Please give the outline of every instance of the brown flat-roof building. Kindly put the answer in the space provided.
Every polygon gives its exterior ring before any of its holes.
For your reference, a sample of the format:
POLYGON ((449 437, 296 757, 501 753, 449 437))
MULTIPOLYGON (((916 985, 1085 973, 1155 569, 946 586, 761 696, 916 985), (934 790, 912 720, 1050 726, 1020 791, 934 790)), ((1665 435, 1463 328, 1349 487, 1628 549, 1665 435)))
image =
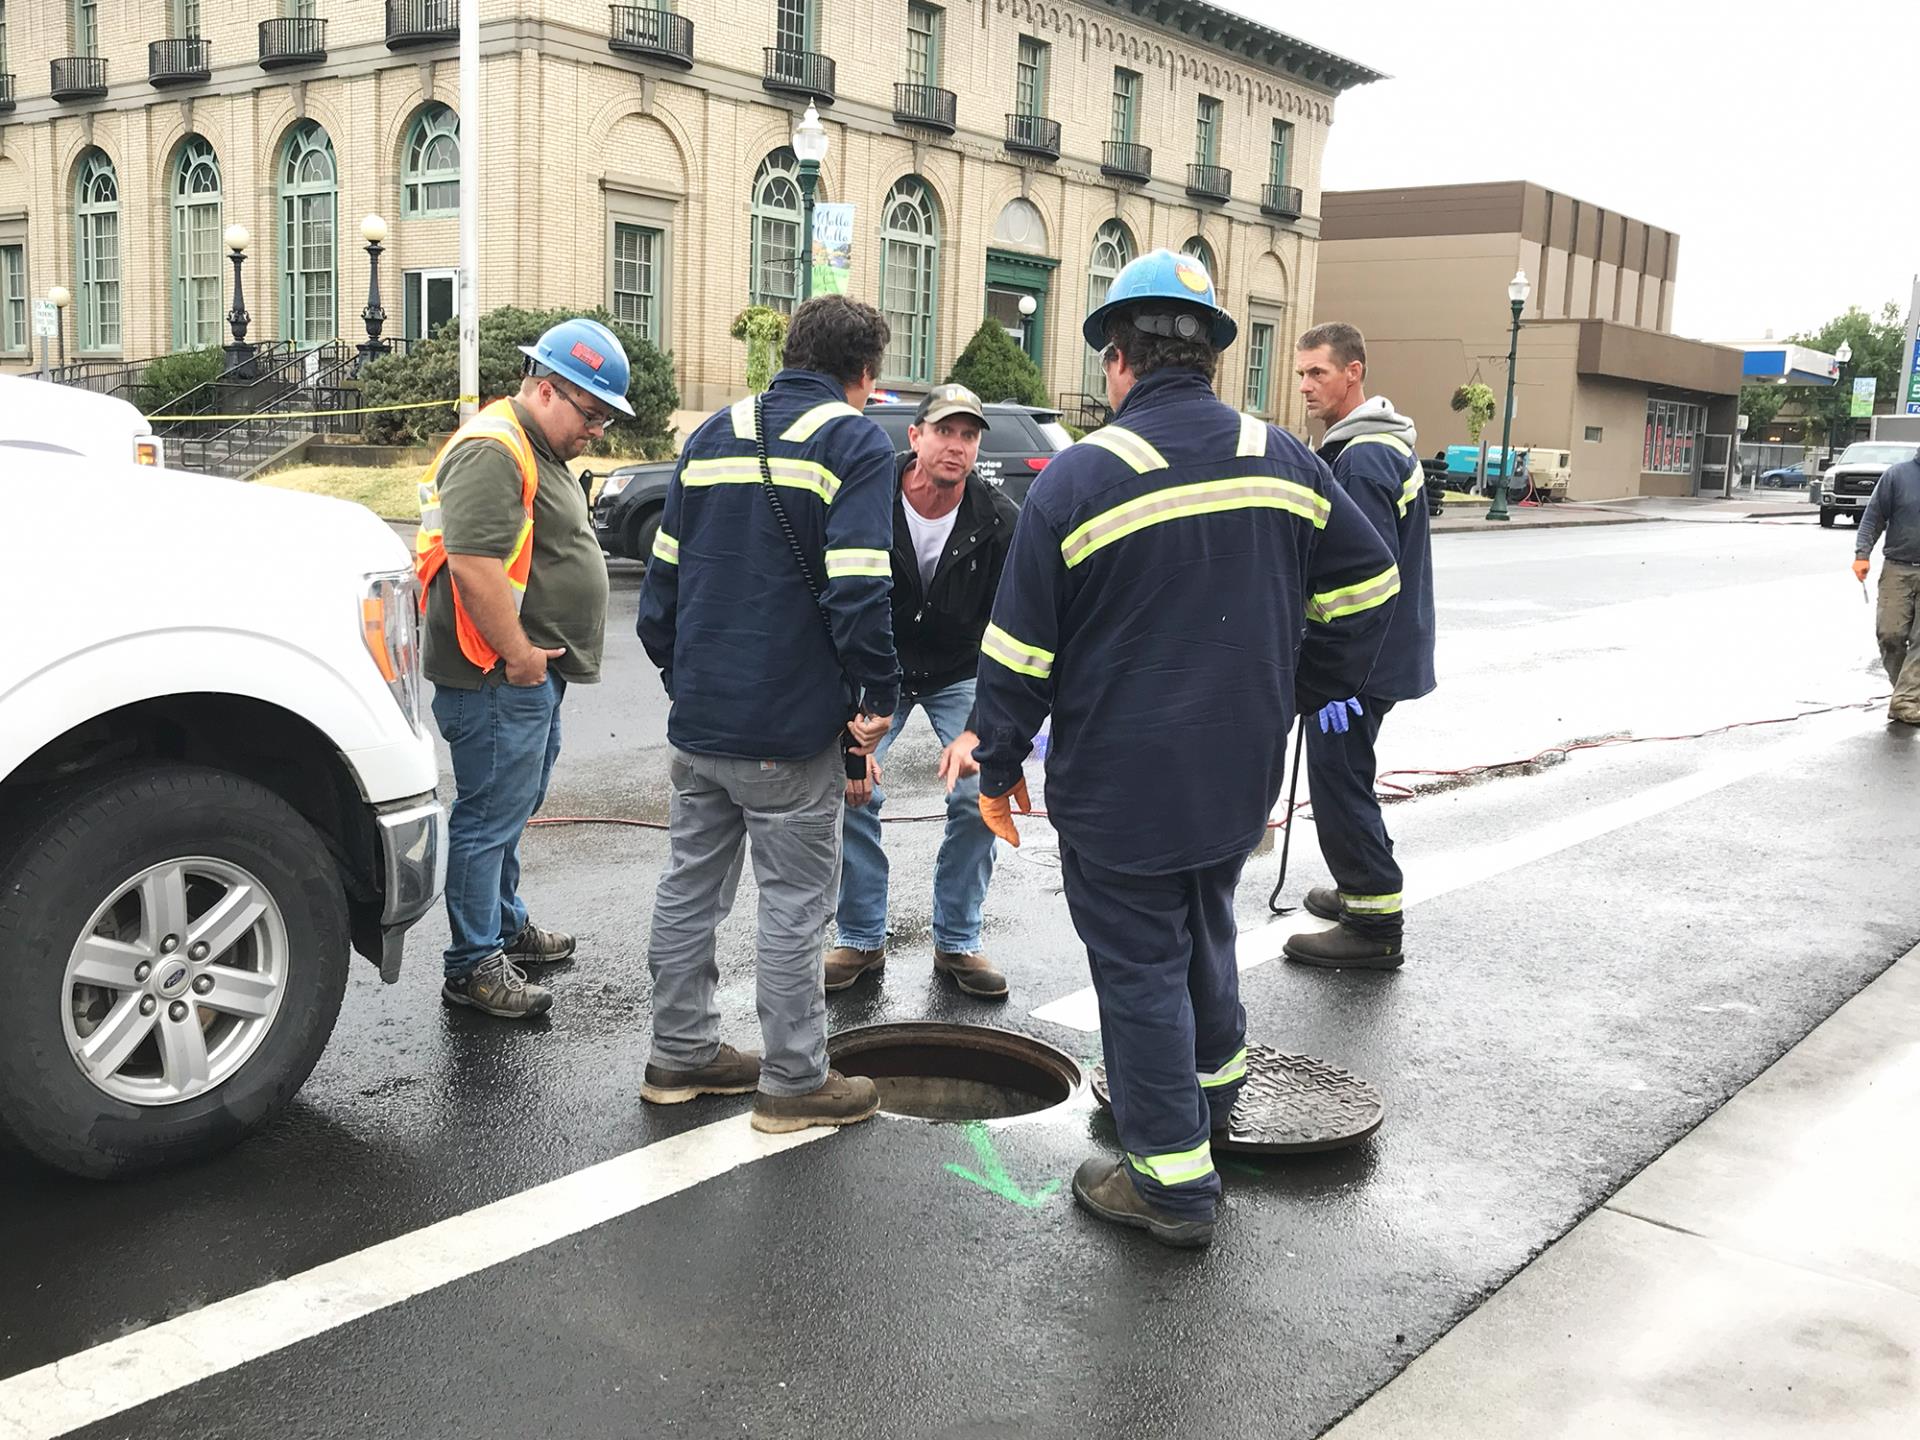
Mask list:
MULTIPOLYGON (((1689 494, 1722 486, 1729 439, 1735 430, 1743 360, 1740 351, 1671 334, 1680 237, 1671 232, 1527 181, 1323 193, 1315 320, 1354 323, 1368 338, 1370 394, 1384 394, 1417 423, 1424 452, 1469 441, 1466 419, 1449 404, 1459 385, 1481 379, 1504 401, 1511 316, 1507 285, 1523 269, 1533 286, 1521 316, 1512 444, 1568 452, 1569 499, 1689 494)), ((1502 416, 1497 414, 1482 439, 1498 446, 1502 416)))

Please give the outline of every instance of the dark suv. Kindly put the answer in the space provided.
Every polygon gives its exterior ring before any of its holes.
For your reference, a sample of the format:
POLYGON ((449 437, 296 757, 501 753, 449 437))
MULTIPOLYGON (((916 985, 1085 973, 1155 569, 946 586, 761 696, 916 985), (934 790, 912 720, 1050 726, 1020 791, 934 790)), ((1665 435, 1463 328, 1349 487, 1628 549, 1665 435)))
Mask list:
MULTIPOLYGON (((1071 435, 1059 424, 1059 411, 992 402, 984 407, 990 429, 983 439, 977 467, 984 480, 999 485, 1016 504, 1022 502, 1033 479, 1053 455, 1071 443, 1071 435)), ((609 473, 592 508, 592 520, 600 547, 610 556, 646 561, 650 554, 676 462, 666 461, 624 465, 609 473)), ((865 413, 886 432, 897 455, 907 452, 907 430, 913 419, 916 403, 886 401, 869 404, 865 413)))

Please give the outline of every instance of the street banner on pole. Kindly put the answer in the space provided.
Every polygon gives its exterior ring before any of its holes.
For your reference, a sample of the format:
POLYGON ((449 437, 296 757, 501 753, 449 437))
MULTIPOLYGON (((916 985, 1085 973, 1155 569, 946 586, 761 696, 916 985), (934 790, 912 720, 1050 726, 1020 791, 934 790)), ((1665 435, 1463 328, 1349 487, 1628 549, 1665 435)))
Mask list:
POLYGON ((815 206, 813 242, 810 260, 812 267, 812 295, 849 294, 852 239, 856 206, 851 203, 820 203, 815 206))
POLYGON ((1850 413, 1851 417, 1872 417, 1877 385, 1877 377, 1857 377, 1853 380, 1850 413))
POLYGON ((1913 282, 1902 353, 1903 367, 1895 398, 1904 398, 1906 414, 1920 416, 1920 275, 1916 275, 1913 282))

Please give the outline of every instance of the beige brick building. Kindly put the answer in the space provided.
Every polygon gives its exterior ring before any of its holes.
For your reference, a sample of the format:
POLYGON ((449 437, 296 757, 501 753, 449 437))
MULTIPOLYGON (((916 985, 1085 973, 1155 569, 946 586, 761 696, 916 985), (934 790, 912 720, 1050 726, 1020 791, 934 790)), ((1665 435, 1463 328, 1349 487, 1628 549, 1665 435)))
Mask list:
MULTIPOLYGON (((885 381, 904 390, 940 379, 987 313, 1017 331, 1060 398, 1089 388, 1077 323, 1118 262, 1152 247, 1201 244, 1245 338, 1230 354, 1220 387, 1230 401, 1299 424, 1289 369, 1292 335, 1312 312, 1321 158, 1338 93, 1375 73, 1212 7, 1183 0, 954 0, 942 7, 905 0, 678 0, 674 10, 570 0, 482 0, 481 306, 611 306, 672 350, 685 405, 704 409, 742 391, 746 355, 727 327, 749 301, 791 305, 799 225, 788 138, 809 97, 819 99, 831 140, 818 198, 853 207, 849 291, 886 309, 899 333, 885 381)), ((34 364, 27 303, 61 284, 75 296, 63 328, 69 357, 134 360, 225 339, 232 274, 218 236, 236 221, 252 234, 245 273, 253 339, 360 340, 369 269, 358 222, 378 212, 390 226, 379 277, 389 336, 416 334, 451 310, 457 257, 457 78, 451 0, 0 0, 0 307, 0 367, 34 364)))

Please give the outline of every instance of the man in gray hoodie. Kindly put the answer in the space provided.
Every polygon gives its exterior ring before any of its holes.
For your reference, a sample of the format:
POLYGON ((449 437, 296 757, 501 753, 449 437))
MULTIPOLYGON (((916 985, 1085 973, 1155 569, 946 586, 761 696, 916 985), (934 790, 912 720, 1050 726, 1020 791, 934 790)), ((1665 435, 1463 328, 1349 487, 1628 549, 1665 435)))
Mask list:
POLYGON ((1317 835, 1336 887, 1311 889, 1304 903, 1311 914, 1340 922, 1331 929, 1293 936, 1284 946, 1288 960, 1328 968, 1394 969, 1402 964, 1402 880, 1375 790, 1375 747, 1382 721, 1397 702, 1421 697, 1434 689, 1435 620, 1428 508, 1414 425, 1383 397, 1367 399, 1365 338, 1353 326, 1331 322, 1306 331, 1297 345, 1297 371, 1310 418, 1328 426, 1318 453, 1386 542, 1400 570, 1401 586, 1382 648, 1359 696, 1299 696, 1300 714, 1310 715, 1305 730, 1308 772, 1317 835))
POLYGON ((1885 544, 1876 618, 1876 634, 1884 666, 1894 687, 1887 710, 1890 721, 1920 727, 1920 460, 1919 456, 1896 463, 1882 474, 1858 523, 1853 571, 1864 586, 1870 566, 1870 552, 1884 530, 1885 544))

